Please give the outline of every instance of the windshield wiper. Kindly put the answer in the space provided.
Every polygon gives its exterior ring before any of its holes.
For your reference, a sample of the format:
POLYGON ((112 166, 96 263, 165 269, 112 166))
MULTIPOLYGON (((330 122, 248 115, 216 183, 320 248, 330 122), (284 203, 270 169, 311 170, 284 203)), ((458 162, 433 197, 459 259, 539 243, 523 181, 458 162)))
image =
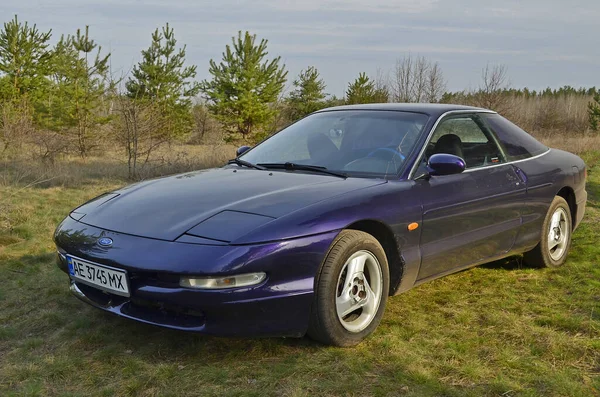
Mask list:
POLYGON ((227 164, 236 164, 240 166, 243 166, 259 170, 264 170, 268 169, 262 166, 251 163, 237 158, 229 160, 227 164))
POLYGON ((343 173, 329 170, 325 167, 321 166, 309 165, 288 162, 284 163, 261 163, 257 165, 269 169, 284 169, 290 171, 298 170, 305 171, 311 171, 321 173, 338 177, 346 179, 348 176, 343 173))

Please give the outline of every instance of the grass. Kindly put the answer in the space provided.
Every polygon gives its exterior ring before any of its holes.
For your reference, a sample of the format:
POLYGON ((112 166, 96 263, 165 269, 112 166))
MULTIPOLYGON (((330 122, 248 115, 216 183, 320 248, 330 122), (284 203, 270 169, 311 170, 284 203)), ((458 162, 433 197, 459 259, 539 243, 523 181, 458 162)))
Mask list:
POLYGON ((165 330, 114 317, 85 305, 67 292, 67 277, 54 266, 53 229, 73 206, 124 183, 120 180, 101 177, 72 185, 0 186, 0 203, 4 203, 0 229, 0 396, 178 396, 182 395, 315 396, 541 396, 600 396, 600 165, 600 152, 585 154, 590 167, 588 184, 589 200, 585 221, 574 235, 572 251, 565 266, 558 269, 533 269, 522 266, 519 258, 481 266, 421 286, 389 300, 384 319, 375 334, 357 347, 346 349, 324 347, 305 339, 223 339, 165 330))

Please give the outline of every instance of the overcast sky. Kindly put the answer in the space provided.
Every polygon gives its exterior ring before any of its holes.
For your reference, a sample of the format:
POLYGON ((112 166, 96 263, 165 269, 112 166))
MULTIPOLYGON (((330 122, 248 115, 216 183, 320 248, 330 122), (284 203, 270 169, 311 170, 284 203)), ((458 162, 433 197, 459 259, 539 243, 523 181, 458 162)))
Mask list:
POLYGON ((198 66, 198 80, 208 77, 208 63, 211 58, 220 59, 224 47, 239 30, 247 30, 269 40, 269 53, 273 56, 280 55, 290 73, 290 81, 303 68, 312 65, 318 68, 326 82, 329 94, 343 95, 347 83, 363 71, 373 76, 379 68, 385 71, 392 68, 397 58, 410 54, 421 55, 440 63, 451 91, 478 86, 482 68, 488 64, 506 64, 512 86, 539 89, 547 87, 600 85, 600 0, 275 0, 211 0, 0 0, 0 15, 6 20, 16 13, 21 20, 36 23, 41 30, 52 29, 55 40, 63 33, 73 33, 79 28, 89 24, 91 37, 112 53, 112 68, 117 74, 127 73, 140 58, 140 50, 149 47, 151 31, 167 22, 174 28, 179 44, 187 44, 187 61, 198 66))

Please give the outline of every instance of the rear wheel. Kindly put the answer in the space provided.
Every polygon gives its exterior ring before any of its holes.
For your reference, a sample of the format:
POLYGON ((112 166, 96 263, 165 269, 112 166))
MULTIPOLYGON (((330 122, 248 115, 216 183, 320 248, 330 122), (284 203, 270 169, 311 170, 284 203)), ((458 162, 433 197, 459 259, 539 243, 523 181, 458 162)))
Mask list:
POLYGON ((524 254, 524 259, 526 263, 532 266, 543 267, 557 267, 562 265, 565 261, 571 244, 572 224, 572 215, 568 204, 564 198, 556 196, 553 201, 547 214, 542 227, 542 237, 540 243, 532 250, 524 254))
POLYGON ((372 236, 364 232, 353 230, 343 230, 335 240, 323 264, 315 285, 315 294, 308 333, 310 337, 323 343, 338 346, 352 346, 357 344, 376 329, 384 313, 389 289, 389 271, 385 252, 379 242, 372 236))

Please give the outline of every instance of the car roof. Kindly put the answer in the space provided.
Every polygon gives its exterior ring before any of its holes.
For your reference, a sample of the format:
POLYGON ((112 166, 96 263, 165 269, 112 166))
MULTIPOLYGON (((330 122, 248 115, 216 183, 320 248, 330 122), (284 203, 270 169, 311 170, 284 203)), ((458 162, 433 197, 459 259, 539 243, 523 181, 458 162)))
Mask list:
POLYGON ((492 112, 489 110, 477 107, 449 104, 414 103, 380 103, 378 104, 366 104, 348 105, 332 107, 320 110, 319 112, 346 110, 373 110, 396 111, 415 112, 427 114, 427 115, 437 117, 447 112, 454 111, 465 111, 492 112))

